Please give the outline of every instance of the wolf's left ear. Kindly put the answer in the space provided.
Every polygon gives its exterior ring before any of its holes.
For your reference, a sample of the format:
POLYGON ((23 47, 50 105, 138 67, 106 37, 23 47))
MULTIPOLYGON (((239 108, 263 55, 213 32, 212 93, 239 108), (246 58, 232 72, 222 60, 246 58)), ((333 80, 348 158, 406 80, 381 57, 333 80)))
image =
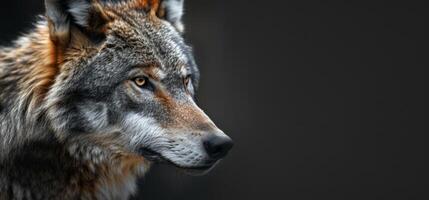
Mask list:
POLYGON ((51 39, 55 42, 65 45, 67 45, 70 40, 71 35, 73 34, 72 30, 75 26, 89 34, 97 34, 101 33, 104 29, 109 20, 109 18, 103 10, 98 0, 45 0, 46 14, 49 23, 50 33, 51 39))
POLYGON ((184 12, 184 0, 163 0, 160 5, 160 8, 158 12, 159 17, 160 17, 170 22, 173 26, 177 27, 176 28, 179 32, 183 32, 184 30, 184 26, 182 21, 182 17, 184 12))

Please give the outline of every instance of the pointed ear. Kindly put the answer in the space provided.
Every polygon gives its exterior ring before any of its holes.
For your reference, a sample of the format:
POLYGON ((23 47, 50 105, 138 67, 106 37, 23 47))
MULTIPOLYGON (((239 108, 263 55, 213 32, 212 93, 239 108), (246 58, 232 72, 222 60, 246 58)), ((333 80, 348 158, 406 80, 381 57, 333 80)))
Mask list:
POLYGON ((46 11, 46 15, 48 19, 50 31, 50 36, 52 41, 61 45, 67 45, 70 41, 71 31, 73 26, 80 28, 86 32, 92 34, 99 34, 103 32, 106 24, 110 21, 108 17, 97 0, 45 0, 46 11))
POLYGON ((184 30, 184 26, 182 21, 182 17, 184 12, 184 0, 163 0, 160 6, 160 8, 158 12, 159 17, 160 17, 168 21, 173 24, 179 32, 183 32, 184 30))

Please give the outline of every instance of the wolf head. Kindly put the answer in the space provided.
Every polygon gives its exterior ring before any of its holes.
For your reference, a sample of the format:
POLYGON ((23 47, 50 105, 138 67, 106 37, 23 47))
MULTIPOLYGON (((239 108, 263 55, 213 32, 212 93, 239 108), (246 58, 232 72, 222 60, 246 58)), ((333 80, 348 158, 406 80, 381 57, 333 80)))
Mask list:
POLYGON ((183 0, 132 0, 116 2, 100 2, 96 0, 45 0, 50 37, 54 45, 55 53, 54 59, 58 66, 58 74, 46 97, 46 107, 51 126, 57 138, 63 141, 73 141, 78 142, 83 138, 93 138, 95 144, 103 144, 121 151, 140 155, 152 161, 165 161, 180 168, 208 170, 218 161, 225 156, 232 146, 232 140, 220 130, 196 104, 194 98, 199 78, 199 73, 190 48, 185 43, 182 37, 183 26, 181 20, 183 9, 183 0))

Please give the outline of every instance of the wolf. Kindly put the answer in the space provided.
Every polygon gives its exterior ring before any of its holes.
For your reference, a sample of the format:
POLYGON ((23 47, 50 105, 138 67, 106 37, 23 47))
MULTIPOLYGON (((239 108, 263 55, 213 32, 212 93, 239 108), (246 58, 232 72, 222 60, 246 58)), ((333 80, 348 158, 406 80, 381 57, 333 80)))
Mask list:
POLYGON ((192 174, 204 174, 225 157, 233 145, 233 141, 213 123, 211 119, 197 106, 195 98, 199 80, 199 71, 190 48, 183 40, 184 26, 182 22, 184 0, 130 0, 112 1, 90 0, 45 0, 46 14, 40 17, 33 30, 19 38, 11 47, 0 47, 0 199, 129 199, 136 191, 136 180, 144 175, 153 163, 167 163, 192 174))

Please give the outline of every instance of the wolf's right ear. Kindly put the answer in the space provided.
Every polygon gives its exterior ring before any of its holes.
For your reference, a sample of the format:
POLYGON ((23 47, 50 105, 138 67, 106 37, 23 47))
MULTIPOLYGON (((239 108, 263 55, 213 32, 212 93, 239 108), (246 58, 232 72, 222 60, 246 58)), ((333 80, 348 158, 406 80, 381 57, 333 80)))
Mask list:
POLYGON ((58 45, 66 46, 70 42, 70 38, 73 25, 82 29, 87 33, 92 34, 100 34, 104 30, 105 26, 110 20, 107 14, 103 10, 101 6, 97 0, 45 0, 46 14, 48 20, 51 40, 58 45))

